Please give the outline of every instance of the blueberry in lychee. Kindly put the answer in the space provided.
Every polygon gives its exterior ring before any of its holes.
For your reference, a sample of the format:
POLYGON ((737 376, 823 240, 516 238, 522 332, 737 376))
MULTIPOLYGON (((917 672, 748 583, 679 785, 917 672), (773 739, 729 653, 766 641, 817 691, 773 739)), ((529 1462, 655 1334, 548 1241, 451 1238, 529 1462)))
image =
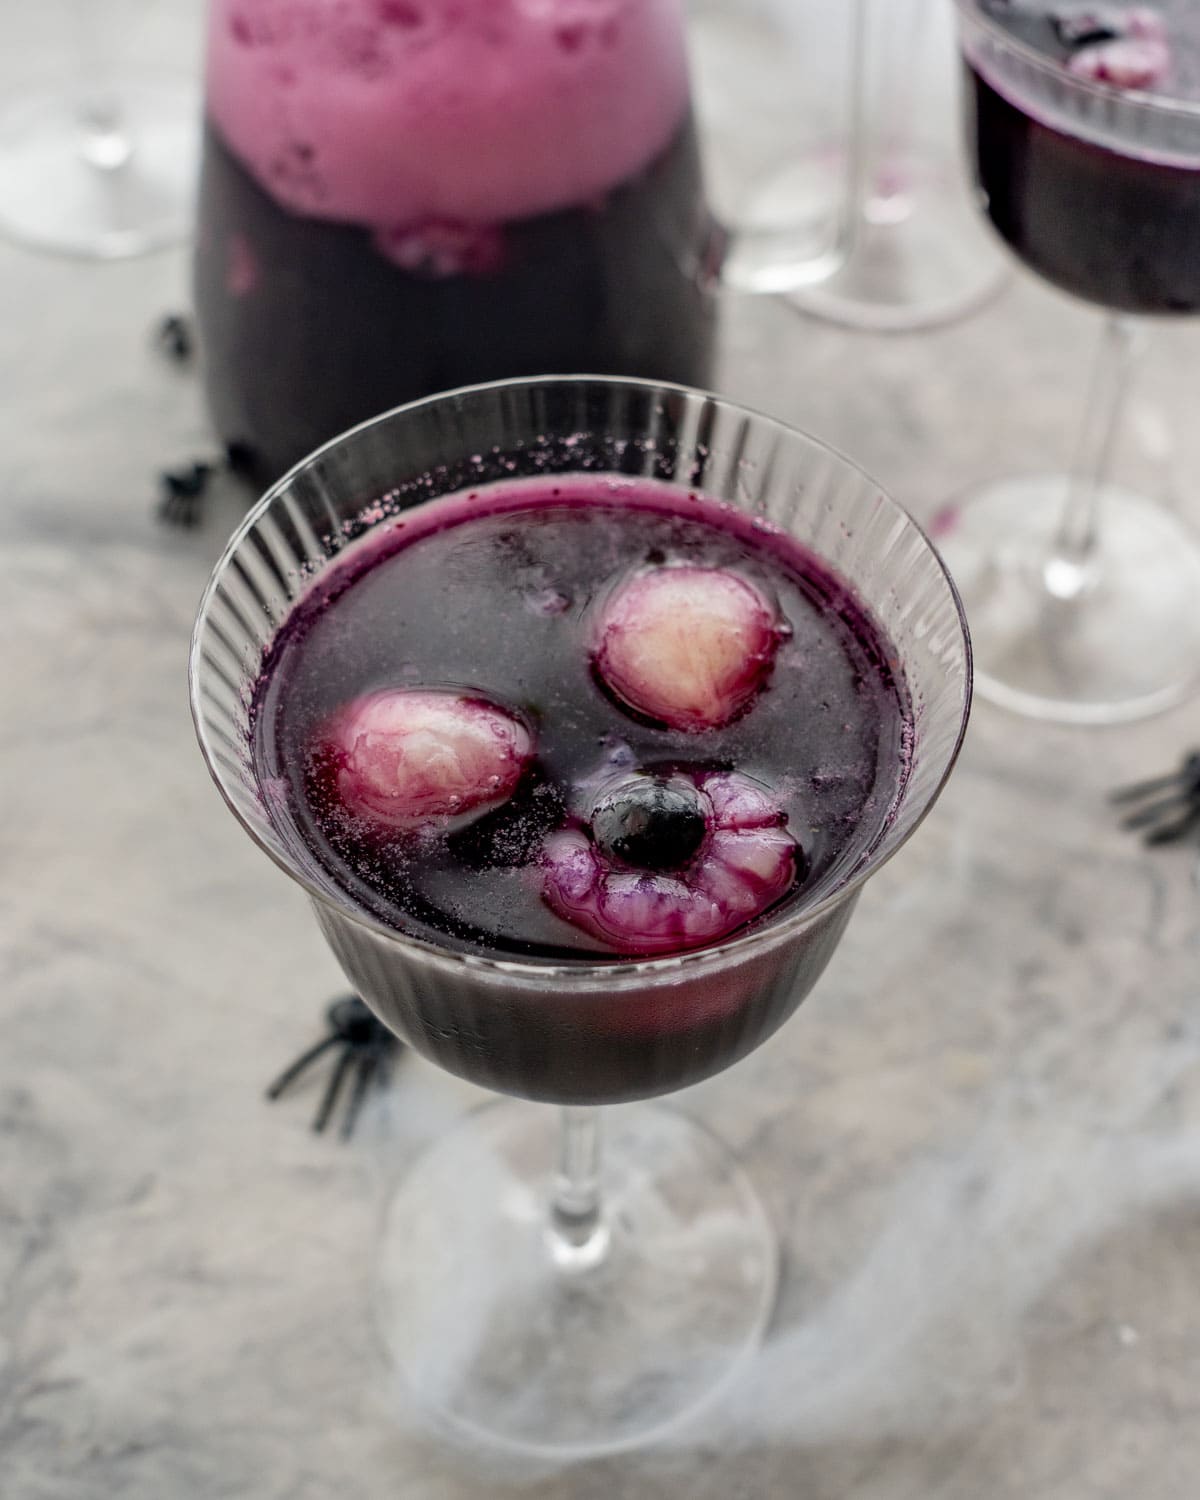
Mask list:
POLYGON ((651 955, 692 949, 728 936, 778 903, 803 875, 804 853, 786 828, 784 811, 769 789, 736 772, 677 772, 667 780, 646 773, 628 778, 597 799, 589 826, 563 828, 546 839, 541 855, 544 900, 560 918, 620 953, 651 955), (652 816, 630 839, 631 807, 644 796, 641 786, 631 795, 633 782, 643 782, 679 796, 668 809, 654 792, 655 812, 665 810, 656 841, 647 835, 658 819, 652 816), (697 830, 692 808, 684 809, 688 788, 704 825, 698 843, 689 848, 697 830))
POLYGON ((627 865, 646 870, 668 870, 680 868, 700 849, 708 829, 707 813, 694 783, 681 777, 669 778, 640 774, 625 779, 598 798, 589 823, 597 848, 627 865))

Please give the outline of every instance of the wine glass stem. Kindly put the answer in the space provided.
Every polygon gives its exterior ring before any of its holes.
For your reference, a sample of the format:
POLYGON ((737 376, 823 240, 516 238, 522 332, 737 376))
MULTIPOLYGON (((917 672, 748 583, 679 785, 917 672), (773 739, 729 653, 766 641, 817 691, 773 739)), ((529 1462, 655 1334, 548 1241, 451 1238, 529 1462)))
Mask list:
POLYGON ((845 174, 836 230, 836 243, 843 258, 849 254, 856 240, 868 192, 869 148, 868 105, 868 38, 870 23, 869 8, 872 0, 855 0, 851 20, 850 81, 845 158, 845 174))
POLYGON ((911 196, 905 173, 905 156, 917 103, 917 67, 928 11, 927 1, 897 9, 894 1, 855 0, 851 63, 852 70, 846 160, 846 178, 839 239, 844 252, 852 245, 863 221, 883 225, 903 221, 911 211, 911 196))
POLYGON ((558 1164, 551 1196, 548 1238, 553 1257, 562 1269, 575 1270, 591 1268, 602 1261, 608 1249, 609 1235, 604 1216, 601 1188, 601 1113, 597 1107, 565 1107, 561 1110, 558 1164))
POLYGON ((1045 587, 1055 598, 1071 601, 1093 588, 1098 578, 1102 498, 1122 424, 1131 378, 1142 341, 1135 325, 1126 317, 1111 314, 1106 321, 1099 357, 1094 369, 1076 458, 1069 477, 1066 502, 1050 555, 1043 565, 1045 587))
POLYGON ((79 98, 77 108, 79 131, 79 152, 85 162, 103 172, 116 171, 128 162, 133 153, 134 145, 116 88, 110 58, 106 21, 112 22, 100 0, 74 0, 72 26, 79 73, 79 98))

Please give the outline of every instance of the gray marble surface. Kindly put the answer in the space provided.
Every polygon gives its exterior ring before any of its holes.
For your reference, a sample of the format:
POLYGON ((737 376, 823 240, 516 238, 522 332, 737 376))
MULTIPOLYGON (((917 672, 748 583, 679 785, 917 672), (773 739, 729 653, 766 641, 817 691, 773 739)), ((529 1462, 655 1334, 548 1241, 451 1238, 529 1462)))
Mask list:
MULTIPOLYGON (((209 443, 195 376, 165 367, 148 340, 153 320, 187 295, 183 253, 99 267, 0 249, 0 788, 0 1494, 7 1500, 319 1500, 697 1496, 697 1500, 1179 1500, 1195 1494, 1200 1460, 1200 926, 1194 850, 1149 855, 1113 825, 1105 790, 1167 764, 1200 736, 1197 705, 1139 727, 1095 733, 1044 729, 979 705, 957 777, 917 839, 873 883, 827 976, 793 1023, 739 1068, 677 1100, 738 1148, 785 1241, 784 1287, 764 1354, 719 1408, 657 1450, 558 1470, 519 1471, 444 1445, 397 1404, 374 1355, 365 1288, 383 1194, 421 1142, 475 1100, 471 1092, 410 1058, 350 1148, 308 1132, 317 1084, 268 1109, 263 1082, 310 1038, 339 977, 299 894, 266 863, 221 808, 194 746, 184 691, 187 635, 200 590, 238 508, 226 494, 196 533, 167 532, 152 518, 153 473, 209 443)), ((978 479, 1061 463, 1069 450, 1096 321, 1020 276, 988 311, 937 333, 889 339, 844 334, 763 300, 727 304, 721 386, 849 450, 921 517, 978 479)), ((1156 337, 1119 459, 1122 474, 1196 517, 1197 434, 1190 407, 1200 335, 1180 328, 1156 337)), ((142 13, 146 46, 179 45, 179 25, 142 13)))

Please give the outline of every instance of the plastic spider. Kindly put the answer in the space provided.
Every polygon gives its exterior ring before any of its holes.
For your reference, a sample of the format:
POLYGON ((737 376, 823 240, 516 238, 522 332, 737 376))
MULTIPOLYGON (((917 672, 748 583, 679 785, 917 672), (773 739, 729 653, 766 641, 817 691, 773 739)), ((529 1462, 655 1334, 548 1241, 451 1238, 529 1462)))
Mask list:
POLYGON ((383 1087, 389 1081, 394 1060, 402 1045, 398 1038, 376 1019, 360 998, 348 994, 330 1003, 326 1011, 330 1033, 294 1060, 267 1089, 266 1098, 276 1100, 313 1064, 329 1051, 339 1048, 339 1055, 314 1117, 312 1130, 322 1134, 331 1119, 346 1080, 352 1072, 354 1077, 340 1132, 343 1141, 350 1138, 372 1081, 383 1087))
POLYGON ((177 469, 161 471, 158 477, 160 494, 157 508, 159 519, 169 525, 187 528, 195 527, 202 518, 205 502, 215 477, 222 472, 242 482, 255 483, 254 454, 247 445, 235 442, 227 445, 224 454, 207 460, 194 461, 177 469))
POLYGON ((1118 806, 1134 808, 1121 819, 1121 827, 1130 831, 1143 831, 1143 842, 1150 846, 1159 846, 1181 841, 1194 833, 1200 833, 1200 752, 1191 752, 1185 757, 1178 771, 1118 789, 1110 795, 1110 800, 1118 806))
POLYGON ((188 528, 195 526, 200 520, 203 504, 214 470, 212 463, 198 461, 178 470, 163 471, 159 476, 160 496, 158 510, 159 518, 168 524, 188 528))
POLYGON ((191 325, 187 317, 181 314, 170 314, 163 317, 155 329, 153 337, 155 345, 165 357, 173 363, 186 364, 190 362, 194 353, 195 341, 191 325))

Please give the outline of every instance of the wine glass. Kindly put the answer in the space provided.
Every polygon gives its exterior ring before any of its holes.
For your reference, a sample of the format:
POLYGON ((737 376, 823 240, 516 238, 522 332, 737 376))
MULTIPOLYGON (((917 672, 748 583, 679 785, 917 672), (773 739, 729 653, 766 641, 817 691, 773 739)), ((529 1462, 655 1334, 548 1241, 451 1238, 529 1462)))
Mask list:
MULTIPOLYGON (((929 0, 855 0, 848 17, 845 57, 850 84, 841 135, 808 149, 742 197, 731 232, 721 279, 733 290, 785 293, 797 308, 826 320, 866 331, 903 332, 944 324, 975 310, 1001 289, 1007 268, 974 215, 960 162, 917 126, 937 88, 928 63, 935 57, 937 7, 929 0)), ((830 48, 828 19, 813 29, 811 47, 830 48)), ((730 9, 730 23, 745 30, 752 20, 742 6, 730 9)), ((705 6, 697 12, 698 53, 703 63, 705 6)), ((773 5, 771 24, 779 34, 789 29, 773 5)), ((711 25, 714 52, 723 38, 721 28, 711 25)), ((715 74, 721 62, 714 58, 707 70, 715 74)))
POLYGON ((784 425, 699 391, 583 376, 504 382, 431 398, 365 423, 320 450, 266 493, 231 540, 202 601, 191 652, 191 702, 202 749, 222 795, 247 832, 310 896, 319 925, 351 982, 385 1024, 444 1069, 511 1096, 559 1105, 558 1115, 511 1100, 475 1112, 427 1151, 400 1186, 386 1212, 376 1289, 376 1320, 394 1365, 426 1410, 453 1431, 530 1453, 583 1456, 638 1446, 694 1412, 730 1382, 764 1337, 775 1294, 779 1254, 767 1215, 743 1169, 707 1129, 678 1112, 642 1102, 721 1071, 762 1043, 794 1012, 831 957, 866 879, 907 840, 944 785, 964 734, 970 698, 970 647, 954 590, 936 554, 910 517, 847 459, 784 425), (706 949, 641 961, 558 961, 466 954, 389 928, 355 903, 312 857, 288 821, 273 814, 253 766, 249 703, 266 653, 297 598, 341 550, 390 515, 377 499, 415 482, 424 500, 498 477, 583 471, 649 475, 691 486, 785 529, 824 563, 870 613, 891 646, 914 707, 916 732, 909 775, 893 818, 861 860, 833 870, 774 920, 706 949), (618 1104, 609 1121, 603 1161, 599 1105, 618 1104))
POLYGON ((76 0, 70 16, 75 77, 72 81, 11 91, 0 113, 0 233, 31 247, 90 258, 114 259, 133 256, 184 240, 191 229, 199 158, 200 110, 198 90, 192 78, 169 69, 132 68, 112 59, 113 12, 99 0, 76 0))
POLYGON ((1133 720, 1169 707, 1200 687, 1200 546, 1188 527, 1152 500, 1108 481, 1130 381, 1144 339, 1136 316, 1180 316, 1200 309, 1200 102, 1116 89, 1076 74, 981 10, 976 0, 959 0, 960 35, 970 82, 968 117, 976 173, 993 227, 1023 263, 1051 284, 1104 309, 1108 316, 1070 474, 1000 478, 945 508, 936 523, 939 544, 963 593, 975 636, 980 692, 1026 716, 1069 723, 1102 724, 1133 720))

